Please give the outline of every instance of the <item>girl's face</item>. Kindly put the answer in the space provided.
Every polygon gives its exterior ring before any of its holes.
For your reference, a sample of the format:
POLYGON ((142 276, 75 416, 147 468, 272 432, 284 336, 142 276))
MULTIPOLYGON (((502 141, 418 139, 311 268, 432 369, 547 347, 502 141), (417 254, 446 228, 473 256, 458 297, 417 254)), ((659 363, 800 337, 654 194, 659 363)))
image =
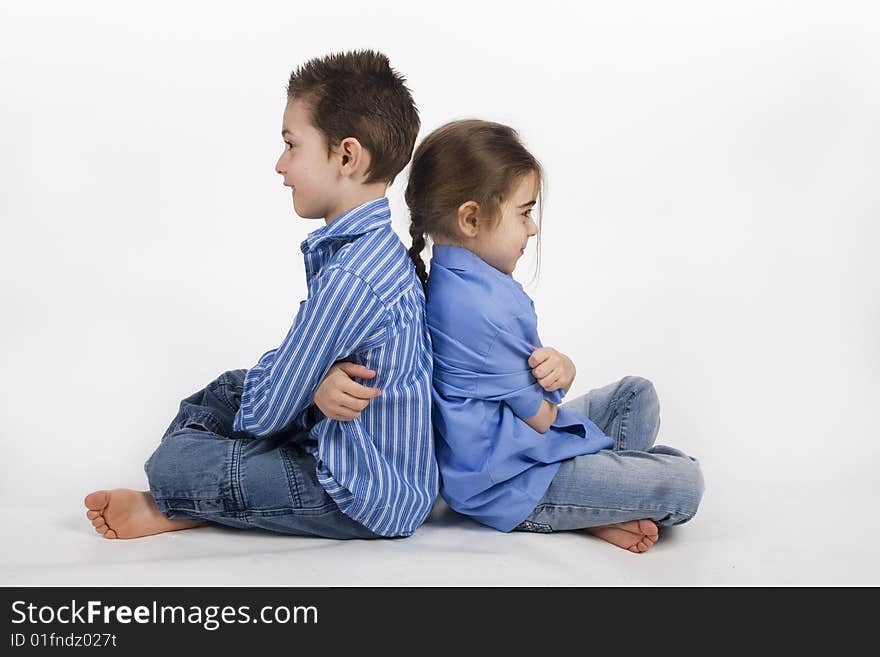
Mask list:
POLYGON ((312 123, 310 110, 307 104, 300 100, 289 100, 284 113, 282 129, 282 134, 285 144, 284 149, 276 164, 275 171, 283 176, 285 186, 291 187, 294 209, 297 215, 303 218, 314 219, 324 218, 333 211, 334 193, 338 186, 339 174, 335 159, 328 156, 325 137, 312 123))
POLYGON ((517 262, 523 255, 529 239, 537 234, 539 229, 532 216, 532 211, 536 202, 539 185, 538 175, 532 172, 521 178, 501 205, 501 219, 496 227, 479 230, 471 249, 485 261, 506 274, 511 274, 514 270, 517 262))

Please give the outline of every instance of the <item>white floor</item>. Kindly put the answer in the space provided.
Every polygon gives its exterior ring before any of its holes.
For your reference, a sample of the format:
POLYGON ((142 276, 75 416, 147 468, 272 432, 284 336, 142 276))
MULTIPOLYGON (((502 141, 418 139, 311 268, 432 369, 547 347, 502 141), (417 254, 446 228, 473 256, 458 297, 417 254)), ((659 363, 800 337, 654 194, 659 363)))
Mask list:
POLYGON ((572 533, 549 535, 494 532, 454 513, 440 501, 429 521, 413 537, 398 541, 336 541, 283 536, 211 526, 132 540, 108 540, 98 537, 85 517, 80 498, 86 487, 69 485, 56 495, 21 499, 3 512, 0 585, 303 585, 315 586, 508 585, 699 585, 880 585, 879 530, 866 511, 870 491, 869 472, 854 469, 829 489, 820 481, 806 487, 794 479, 779 479, 770 486, 752 486, 730 495, 737 483, 720 471, 709 474, 707 491, 700 513, 691 523, 669 530, 649 552, 637 556, 591 537, 572 533))

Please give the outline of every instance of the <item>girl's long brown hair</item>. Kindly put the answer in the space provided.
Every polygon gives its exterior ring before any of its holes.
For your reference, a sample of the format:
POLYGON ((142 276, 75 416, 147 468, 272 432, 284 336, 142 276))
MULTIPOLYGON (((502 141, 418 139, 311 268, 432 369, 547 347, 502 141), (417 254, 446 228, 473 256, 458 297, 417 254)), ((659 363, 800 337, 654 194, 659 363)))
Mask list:
MULTIPOLYGON (((480 206, 480 215, 490 218, 494 226, 501 219, 501 204, 522 177, 530 173, 537 174, 540 197, 543 192, 543 169, 537 160, 523 145, 517 132, 506 125, 477 119, 466 119, 448 123, 431 132, 416 148, 411 165, 405 199, 410 211, 412 245, 408 252, 426 292, 428 276, 421 254, 426 245, 426 236, 435 237, 439 235, 455 241, 454 229, 459 206, 468 201, 475 201, 480 206)), ((542 199, 539 203, 539 227, 543 206, 542 199)))

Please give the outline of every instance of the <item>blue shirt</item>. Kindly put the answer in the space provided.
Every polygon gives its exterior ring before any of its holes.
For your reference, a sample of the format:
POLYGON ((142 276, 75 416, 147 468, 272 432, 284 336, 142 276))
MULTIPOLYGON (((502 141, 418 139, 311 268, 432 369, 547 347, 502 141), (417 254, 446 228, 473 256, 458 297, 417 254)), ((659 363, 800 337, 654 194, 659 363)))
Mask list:
POLYGON ((384 196, 346 212, 336 220, 310 233, 300 246, 305 260, 308 293, 280 347, 267 351, 247 373, 240 406, 234 418, 233 429, 264 437, 290 426, 311 426, 306 446, 315 455, 319 482, 343 512, 381 536, 406 536, 412 534, 430 512, 438 490, 438 475, 430 423, 431 349, 425 318, 425 296, 405 247, 391 227, 389 201, 384 196), (314 393, 333 363, 342 360, 362 364, 376 372, 374 379, 356 381, 382 389, 356 419, 342 422, 325 417, 312 403, 314 393))
POLYGON ((534 305, 519 283, 466 249, 452 246, 435 246, 429 275, 427 317, 434 353, 433 394, 433 423, 441 481, 441 493, 451 508, 501 531, 511 531, 533 511, 548 488, 562 460, 612 447, 613 441, 584 415, 559 407, 552 427, 541 435, 523 420, 537 415, 544 399, 557 404, 563 399, 564 391, 545 392, 532 374, 528 359, 535 348, 541 348, 534 305))

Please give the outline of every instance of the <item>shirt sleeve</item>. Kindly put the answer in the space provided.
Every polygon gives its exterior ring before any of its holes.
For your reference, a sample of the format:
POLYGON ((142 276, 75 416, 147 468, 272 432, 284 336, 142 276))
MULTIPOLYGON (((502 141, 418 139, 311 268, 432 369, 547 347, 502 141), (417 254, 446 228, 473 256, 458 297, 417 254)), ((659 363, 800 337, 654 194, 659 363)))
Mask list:
POLYGON ((265 436, 279 431, 298 417, 311 403, 316 389, 334 362, 361 350, 377 346, 385 341, 387 312, 384 305, 365 281, 353 273, 335 267, 320 276, 309 298, 302 302, 292 326, 280 346, 266 352, 246 374, 239 408, 233 422, 233 429, 257 436, 265 436))
POLYGON ((499 328, 478 374, 477 396, 483 399, 505 402, 518 417, 525 420, 534 416, 539 412, 543 398, 558 405, 562 398, 562 390, 550 392, 544 390, 534 377, 528 364, 528 359, 533 350, 532 342, 510 328, 499 328))

